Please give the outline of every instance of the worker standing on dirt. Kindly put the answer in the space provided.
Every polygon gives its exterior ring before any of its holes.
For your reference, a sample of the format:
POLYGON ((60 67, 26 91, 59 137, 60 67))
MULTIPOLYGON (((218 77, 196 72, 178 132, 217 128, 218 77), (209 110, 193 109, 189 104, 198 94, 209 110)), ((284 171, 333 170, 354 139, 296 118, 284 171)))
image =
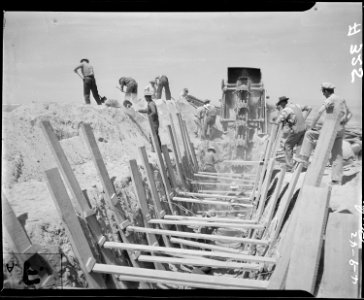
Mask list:
POLYGON ((283 95, 276 104, 277 108, 280 112, 276 122, 281 123, 288 126, 288 130, 289 130, 287 138, 284 144, 284 147, 287 171, 292 171, 294 163, 293 160, 293 151, 295 146, 297 147, 296 152, 298 153, 303 141, 304 135, 306 131, 306 126, 305 119, 303 113, 305 111, 307 111, 306 118, 313 108, 309 106, 299 106, 301 105, 291 103, 287 104, 289 99, 283 95))
POLYGON ((138 112, 143 113, 147 113, 150 118, 151 118, 152 124, 152 128, 156 134, 160 149, 161 147, 161 143, 159 135, 159 118, 157 108, 155 103, 152 99, 152 95, 151 92, 147 91, 145 91, 144 94, 145 99, 147 102, 147 108, 145 109, 139 109, 138 112))
POLYGON ((164 88, 166 100, 171 100, 171 94, 169 86, 169 82, 167 76, 163 75, 162 75, 155 78, 156 88, 156 97, 157 99, 161 99, 162 95, 162 91, 164 88))
POLYGON ((155 80, 150 80, 148 85, 145 87, 144 91, 149 91, 152 95, 152 99, 156 99, 156 87, 155 80))
POLYGON ((208 137, 210 140, 211 136, 211 129, 215 124, 217 115, 217 111, 215 107, 212 105, 211 105, 209 100, 206 100, 206 104, 204 105, 206 109, 206 114, 204 123, 203 132, 202 138, 205 139, 208 137))
POLYGON ((137 98, 137 93, 138 85, 135 79, 134 79, 130 77, 122 77, 119 79, 119 83, 121 92, 125 92, 125 96, 124 100, 128 100, 132 102, 134 102, 131 100, 136 100, 137 98), (124 88, 125 86, 125 90, 124 88))
POLYGON ((194 133, 195 133, 196 137, 200 136, 198 135, 202 136, 202 132, 205 120, 205 118, 207 110, 206 104, 210 103, 209 102, 209 100, 206 100, 204 105, 197 108, 195 114, 194 113, 195 118, 194 120, 196 125, 196 129, 194 133))
POLYGON ((334 93, 335 86, 331 83, 325 82, 320 86, 325 99, 317 114, 313 119, 309 130, 305 134, 303 144, 301 150, 300 155, 296 160, 307 165, 309 160, 309 157, 320 133, 315 128, 316 124, 324 111, 328 112, 332 112, 333 110, 337 110, 340 118, 338 131, 331 152, 331 157, 330 162, 332 165, 332 169, 331 180, 332 184, 336 184, 341 185, 342 178, 343 158, 343 140, 345 129, 345 124, 351 119, 352 115, 348 108, 344 99, 334 93))
POLYGON ((85 58, 80 60, 80 64, 74 70, 75 73, 80 76, 83 81, 84 95, 84 97, 86 104, 90 104, 90 91, 91 91, 94 98, 98 105, 101 105, 106 99, 106 97, 102 97, 99 95, 95 79, 93 66, 89 64, 89 60, 85 58), (82 75, 78 72, 79 68, 81 71, 82 75))

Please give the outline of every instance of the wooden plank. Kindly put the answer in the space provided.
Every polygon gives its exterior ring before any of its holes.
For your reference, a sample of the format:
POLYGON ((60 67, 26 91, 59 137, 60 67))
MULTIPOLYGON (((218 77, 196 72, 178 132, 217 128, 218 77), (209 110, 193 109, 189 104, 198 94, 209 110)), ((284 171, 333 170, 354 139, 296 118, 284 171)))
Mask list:
POLYGON ((111 249, 134 250, 145 252, 155 252, 168 254, 173 255, 177 255, 181 254, 200 257, 212 257, 227 258, 242 261, 262 263, 272 264, 276 263, 276 259, 270 257, 266 257, 253 255, 246 255, 238 253, 229 253, 217 251, 208 251, 196 250, 184 249, 168 247, 155 247, 146 245, 134 244, 119 243, 111 242, 105 242, 104 247, 111 249))
POLYGON ((81 131, 91 154, 91 156, 103 186, 105 192, 105 196, 109 199, 106 200, 114 206, 114 202, 118 201, 112 196, 116 194, 115 188, 110 178, 104 162, 91 127, 90 124, 82 123, 81 126, 81 131))
POLYGON ((167 125, 169 135, 173 150, 177 171, 178 176, 183 186, 186 188, 183 169, 181 165, 181 159, 178 155, 178 151, 176 143, 175 138, 172 131, 171 125, 167 125))
POLYGON ((41 122, 41 128, 45 136, 48 143, 59 168, 67 184, 71 191, 72 195, 71 199, 75 200, 79 199, 79 201, 74 201, 75 208, 80 214, 84 211, 88 211, 88 204, 73 172, 69 162, 57 138, 49 121, 45 120, 41 122))
POLYGON ((235 218, 228 218, 208 217, 197 217, 191 216, 193 217, 187 216, 170 215, 166 215, 165 214, 164 219, 171 220, 197 220, 209 222, 228 222, 232 223, 249 224, 256 224, 257 222, 257 220, 246 220, 238 218, 234 219, 235 218))
POLYGON ((166 145, 162 145, 162 151, 167 168, 168 173, 168 177, 169 177, 171 181, 172 187, 174 189, 178 188, 175 175, 172 166, 169 154, 168 149, 166 145))
POLYGON ((206 234, 201 234, 186 232, 175 231, 169 230, 164 230, 148 228, 144 228, 135 226, 128 226, 127 229, 129 231, 138 232, 151 233, 174 236, 194 238, 210 240, 228 241, 232 242, 236 242, 256 244, 266 245, 270 242, 266 240, 251 239, 236 237, 218 235, 206 234))
POLYGON ((337 134, 339 124, 339 120, 338 111, 328 112, 327 111, 323 125, 320 131, 320 135, 319 136, 311 163, 306 173, 304 184, 316 186, 320 185, 325 168, 328 160, 337 134))
POLYGON ((153 145, 157 155, 157 161, 162 179, 163 183, 166 193, 167 200, 169 205, 169 207, 172 213, 174 213, 174 209, 170 198, 170 193, 172 193, 172 191, 166 171, 165 165, 161 154, 161 150, 159 145, 155 131, 154 131, 151 118, 148 116, 149 123, 151 131, 153 145))
POLYGON ((107 288, 107 287, 102 275, 91 272, 88 266, 92 262, 96 262, 88 241, 79 221, 65 187, 57 168, 55 168, 45 171, 48 187, 57 209, 61 217, 68 232, 68 236, 71 242, 73 250, 77 257, 80 263, 80 266, 85 276, 90 288, 107 288))
MULTIPOLYGON (((244 184, 238 184, 233 182, 229 183, 212 182, 198 181, 191 181, 191 184, 202 185, 212 185, 225 186, 235 188, 237 186, 241 188, 244 187, 253 187, 253 185, 249 184, 250 185, 244 184)), ((227 191, 228 193, 228 190, 227 191)))
POLYGON ((172 199, 173 201, 190 203, 209 204, 216 205, 231 206, 235 206, 244 207, 248 209, 250 209, 254 207, 254 206, 250 204, 246 204, 233 202, 224 201, 208 200, 204 200, 192 198, 173 197, 172 199))
POLYGON ((273 235, 271 239, 273 243, 274 242, 278 236, 282 226, 290 203, 296 189, 297 182, 301 173, 303 166, 302 164, 298 164, 298 165, 295 170, 289 183, 288 189, 287 190, 283 196, 278 208, 276 215, 277 215, 277 224, 273 235))
POLYGON ((202 243, 184 239, 182 239, 171 237, 170 241, 173 243, 177 243, 181 245, 190 246, 198 248, 205 249, 215 250, 219 252, 226 252, 231 253, 244 254, 241 250, 227 247, 219 246, 212 244, 202 243))
POLYGON ((207 260, 202 260, 199 258, 180 258, 165 256, 154 256, 142 255, 138 257, 138 261, 150 262, 157 263, 155 262, 163 263, 176 264, 180 264, 196 266, 206 266, 215 268, 238 269, 244 269, 252 271, 259 271, 263 267, 258 264, 246 263, 242 263, 226 261, 221 261, 209 259, 207 260))
POLYGON ((6 240, 10 242, 12 250, 14 251, 14 254, 24 254, 28 253, 28 255, 20 255, 22 263, 24 262, 29 258, 34 255, 36 251, 32 245, 32 244, 27 233, 17 218, 12 208, 4 194, 1 194, 3 227, 5 230, 6 240))
POLYGON ((220 176, 211 175, 207 174, 202 174, 196 173, 195 172, 194 177, 207 178, 222 180, 225 180, 237 182, 252 182, 255 180, 250 179, 236 178, 235 180, 235 178, 220 176))
POLYGON ((360 243, 359 234, 357 233, 358 223, 355 216, 351 214, 341 213, 330 213, 328 219, 326 230, 324 246, 324 267, 319 291, 317 297, 322 298, 346 298, 353 299, 358 297, 358 286, 361 285, 361 281, 354 285, 351 276, 358 275, 359 268, 362 266, 354 263, 359 261, 358 252, 358 247, 360 243), (354 265, 356 269, 354 273, 354 265))
POLYGON ((181 164, 183 163, 182 158, 183 157, 180 146, 179 147, 178 137, 175 126, 173 120, 172 114, 169 114, 171 130, 172 130, 172 136, 174 137, 175 145, 176 143, 177 154, 179 161, 180 165, 181 164))
POLYGON ((266 225, 267 227, 269 226, 273 216, 273 214, 275 210, 279 196, 280 196, 283 182, 284 177, 286 173, 286 169, 284 168, 282 168, 278 177, 278 181, 271 199, 271 205, 267 215, 266 225))
POLYGON ((96 264, 93 268, 93 272, 98 273, 110 273, 119 275, 122 279, 133 281, 143 281, 166 284, 174 284, 201 288, 224 289, 244 289, 248 288, 257 289, 265 289, 268 285, 267 281, 262 281, 250 279, 223 278, 220 276, 214 276, 195 274, 166 271, 144 269, 138 269, 127 267, 105 265, 103 264, 96 264))
POLYGON ((191 142, 189 134, 187 128, 186 121, 184 120, 182 120, 182 123, 184 130, 186 138, 187 144, 188 145, 192 160, 193 164, 195 168, 195 170, 198 170, 198 163, 194 147, 193 143, 191 142))
POLYGON ((218 173, 210 172, 200 171, 196 173, 198 174, 205 175, 211 175, 217 177, 221 176, 231 178, 244 179, 244 175, 243 174, 231 173, 224 173, 216 172, 218 173))
POLYGON ((245 197, 235 196, 221 195, 205 194, 190 192, 186 192, 178 191, 177 194, 181 196, 191 196, 209 198, 213 198, 226 199, 243 200, 249 200, 249 198, 245 197))
POLYGON ((266 226, 260 224, 246 223, 218 222, 208 222, 193 220, 172 220, 156 219, 152 219, 147 222, 150 224, 164 224, 185 225, 194 225, 204 227, 226 227, 243 228, 247 228, 262 229, 266 226))
POLYGON ((269 162, 265 177, 265 178, 261 194, 259 196, 258 194, 259 200, 257 211, 257 218, 259 219, 261 216, 263 212, 265 203, 266 201, 267 194, 268 192, 272 174, 275 161, 274 157, 273 159, 272 157, 269 162))
MULTIPOLYGON (((83 216, 88 223, 93 234, 98 241, 103 235, 95 214, 91 209, 89 202, 82 191, 63 150, 57 138, 49 121, 42 121, 41 124, 43 131, 49 144, 58 166, 70 190, 74 200, 74 204, 76 209, 81 216, 83 216)), ((119 201, 111 201, 112 197, 106 197, 106 201, 110 201, 109 206, 118 211, 115 214, 120 225, 121 224, 126 221, 125 217, 122 213, 122 210, 119 201)), ((112 261, 113 255, 104 251, 100 251, 106 261, 112 261)), ((124 232, 120 231, 119 232, 123 242, 129 242, 124 232)), ((135 267, 138 267, 138 264, 129 252, 130 259, 135 267)), ((95 156, 98 160, 97 168, 103 163, 102 158, 95 156)), ((96 154, 97 143, 92 145, 93 150, 92 154, 96 154)), ((104 181, 106 181, 108 177, 103 177, 104 181)), ((107 193, 109 191, 110 185, 108 185, 107 193)))
POLYGON ((301 198, 300 201, 304 201, 304 204, 300 205, 300 207, 305 207, 305 211, 311 212, 307 214, 299 214, 297 220, 297 226, 295 232, 295 236, 292 242, 293 243, 288 270, 286 284, 287 289, 305 290, 313 295, 317 276, 318 266, 320 258, 323 241, 323 233, 326 225, 331 188, 329 187, 316 187, 310 186, 309 191, 305 198, 301 198))
MULTIPOLYGON (((143 184, 139 171, 137 164, 135 160, 130 160, 129 165, 132 176, 132 180, 136 196, 141 210, 143 215, 144 225, 148 229, 150 226, 148 221, 151 219, 151 215, 150 215, 143 184)), ((147 240, 149 245, 159 245, 157 237, 153 234, 147 232, 147 240)), ((154 265, 156 269, 161 270, 165 270, 164 266, 156 262, 154 265)))
POLYGON ((224 160, 222 163, 238 165, 262 165, 263 163, 263 161, 254 161, 238 160, 224 160))
POLYGON ((183 127, 183 123, 181 115, 178 113, 175 115, 177 116, 178 124, 180 131, 184 147, 185 151, 185 154, 189 165, 193 170, 193 162, 190 153, 187 141, 183 127))

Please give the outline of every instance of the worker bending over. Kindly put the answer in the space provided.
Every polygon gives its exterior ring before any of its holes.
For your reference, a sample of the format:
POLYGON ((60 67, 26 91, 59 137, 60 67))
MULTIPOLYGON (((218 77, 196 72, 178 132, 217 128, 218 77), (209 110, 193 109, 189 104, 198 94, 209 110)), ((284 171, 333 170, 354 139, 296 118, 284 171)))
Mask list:
POLYGON ((215 107, 212 105, 211 105, 209 100, 206 100, 206 104, 204 105, 206 109, 206 114, 204 124, 203 133, 202 138, 205 139, 208 137, 210 140, 211 136, 211 129, 215 124, 217 115, 217 111, 215 107))
POLYGON ((291 103, 287 104, 289 99, 283 95, 276 104, 277 108, 280 112, 276 122, 287 126, 289 131, 287 138, 284 144, 284 147, 287 171, 292 171, 294 163, 293 160, 293 150, 296 145, 296 153, 299 153, 303 140, 306 131, 306 127, 305 118, 303 114, 304 111, 307 111, 306 118, 312 109, 310 106, 300 106, 300 105, 291 103))
MULTIPOLYGON (((130 77, 122 77, 119 79, 119 83, 121 92, 125 92, 125 95, 124 102, 127 100, 133 102, 133 100, 136 101, 137 97, 138 84, 137 84, 136 80, 130 77)), ((123 105, 125 106, 125 102, 123 105)))
POLYGON ((337 110, 340 118, 338 130, 331 152, 330 164, 332 165, 332 169, 331 178, 332 184, 341 184, 342 178, 343 156, 343 152, 342 148, 345 129, 345 124, 351 119, 352 115, 348 108, 344 99, 334 93, 335 86, 332 83, 326 82, 321 84, 321 89, 325 99, 317 114, 313 119, 309 130, 305 134, 301 150, 300 155, 297 159, 297 161, 308 165, 309 157, 320 133, 315 128, 316 124, 324 111, 330 113, 337 110))
POLYGON ((170 90, 169 83, 167 76, 163 75, 162 75, 155 78, 156 90, 156 99, 161 99, 162 95, 162 91, 164 88, 166 100, 171 100, 171 94, 170 90))

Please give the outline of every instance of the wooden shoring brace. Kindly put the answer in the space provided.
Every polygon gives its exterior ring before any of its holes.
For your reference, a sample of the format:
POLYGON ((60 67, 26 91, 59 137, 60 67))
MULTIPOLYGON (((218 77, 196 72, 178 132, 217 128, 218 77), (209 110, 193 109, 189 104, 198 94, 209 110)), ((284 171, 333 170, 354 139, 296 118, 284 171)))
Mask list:
POLYGON ((12 255, 14 255, 21 268, 24 268, 25 262, 29 263, 30 267, 38 272, 40 283, 39 281, 39 286, 45 286, 51 279, 53 277, 54 271, 50 265, 48 260, 40 252, 38 254, 39 246, 32 243, 25 229, 16 216, 15 213, 3 192, 1 194, 2 211, 3 237, 3 241, 9 243, 12 251, 12 255))
MULTIPOLYGON (((305 176, 303 187, 298 195, 297 204, 292 214, 290 225, 286 234, 285 243, 288 246, 284 248, 283 252, 280 257, 270 281, 270 289, 281 289, 285 287, 286 279, 288 284, 288 278, 287 274, 290 268, 290 275, 292 275, 293 269, 297 267, 295 262, 291 268, 290 265, 293 257, 296 257, 299 249, 293 252, 293 240, 295 237, 295 231, 298 225, 298 230, 304 226, 311 228, 309 222, 315 223, 317 226, 315 234, 315 239, 319 234, 320 238, 316 240, 315 247, 312 247, 312 243, 309 243, 310 248, 305 255, 309 252, 314 268, 303 273, 296 274, 298 279, 305 282, 305 286, 294 282, 290 279, 289 286, 294 289, 298 286, 312 293, 312 283, 317 275, 318 260, 320 256, 322 244, 322 228, 325 224, 324 220, 327 214, 326 202, 330 192, 327 188, 320 188, 323 172, 330 154, 337 132, 340 119, 336 110, 330 112, 326 112, 324 123, 316 145, 314 156, 305 176), (297 222, 303 207, 306 212, 307 200, 316 210, 317 217, 313 220, 313 211, 310 212, 310 217, 302 220, 302 225, 297 222), (311 202, 315 201, 321 205, 320 207, 315 207, 316 203, 311 202), (322 199, 317 199, 319 194, 322 199)), ((303 245, 303 249, 307 249, 307 245, 303 245)))
MULTIPOLYGON (((253 262, 260 263, 274 264, 278 261, 274 258, 270 257, 266 257, 254 255, 247 255, 239 253, 229 253, 221 251, 206 251, 200 250, 184 249, 169 247, 161 247, 144 245, 136 244, 130 244, 111 242, 105 242, 103 247, 110 249, 133 250, 135 251, 159 253, 167 254, 176 256, 181 255, 187 255, 201 258, 202 259, 206 257, 215 258, 231 259, 239 261, 253 262)), ((239 241, 243 238, 235 238, 235 242, 238 239, 239 241)), ((216 236, 219 237, 228 238, 223 236, 216 236)), ((211 236, 216 237, 215 234, 211 236)), ((196 235, 202 235, 200 234, 193 234, 196 235)))
POLYGON ((209 217, 199 217, 181 216, 169 215, 165 215, 164 218, 166 220, 191 220, 204 221, 213 223, 214 222, 225 222, 241 224, 256 224, 259 222, 256 220, 245 220, 238 218, 229 218, 209 217))
POLYGON ((184 188, 187 188, 185 181, 185 177, 181 162, 181 158, 178 155, 177 145, 173 134, 171 125, 167 125, 168 131, 169 136, 171 141, 172 146, 175 159, 176 169, 177 167, 177 173, 180 181, 184 188))
POLYGON ((191 225, 205 227, 223 227, 242 229, 246 228, 263 229, 264 227, 265 226, 260 224, 244 223, 221 222, 211 222, 192 220, 179 220, 155 219, 151 219, 147 222, 150 224, 162 224, 187 225, 185 226, 191 225))
POLYGON ((228 164, 241 165, 258 165, 263 164, 263 161, 254 161, 238 160, 226 160, 222 162, 228 164))
POLYGON ((187 192, 177 191, 177 195, 187 197, 191 196, 196 197, 202 198, 200 197, 207 198, 215 198, 224 199, 243 200, 247 201, 251 198, 247 197, 234 196, 224 195, 204 194, 191 192, 187 192))
POLYGON ((231 206, 235 206, 244 207, 247 209, 253 209, 254 207, 254 205, 250 204, 240 203, 229 201, 220 201, 213 199, 208 200, 204 199, 189 198, 177 197, 173 197, 172 199, 173 201, 190 203, 209 204, 214 205, 231 206))
POLYGON ((279 206, 276 214, 277 216, 277 224, 275 228, 274 232, 271 238, 272 243, 274 243, 277 238, 283 224, 284 219, 288 209, 290 203, 295 191, 298 179, 302 171, 303 165, 299 164, 295 170, 289 183, 288 188, 284 195, 283 196, 279 206))
MULTIPOLYGON (((224 186, 231 187, 232 189, 236 187, 234 186, 238 186, 239 188, 246 187, 253 187, 253 185, 238 184, 234 182, 235 183, 228 183, 214 182, 196 181, 191 181, 192 184, 205 185, 213 185, 224 186)), ((229 192, 229 190, 226 191, 229 192)))
POLYGON ((95 263, 91 271, 98 273, 102 273, 117 274, 121 278, 125 280, 138 282, 142 281, 154 283, 158 283, 193 287, 211 289, 266 289, 268 282, 251 279, 242 279, 227 277, 229 278, 222 278, 222 276, 215 276, 196 274, 175 272, 169 271, 153 270, 142 268, 137 268, 139 269, 128 267, 114 266, 95 263))
MULTIPOLYGON (((144 225, 146 228, 150 228, 149 222, 151 219, 151 215, 150 215, 143 184, 139 171, 138 166, 135 160, 130 160, 129 165, 132 176, 134 189, 136 194, 143 217, 144 225)), ((154 234, 147 233, 147 240, 149 245, 155 245, 155 246, 159 245, 157 238, 154 234)), ((155 261, 154 265, 156 269, 161 270, 165 270, 163 265, 155 261)))
MULTIPOLYGON (((87 236, 84 231, 76 214, 60 174, 57 168, 53 168, 45 171, 48 187, 57 209, 68 232, 68 236, 71 242, 73 250, 80 264, 82 270, 88 283, 90 288, 100 289, 104 289, 108 288, 102 275, 92 272, 92 267, 96 262, 96 260, 91 249, 87 236)), ((100 240, 99 243, 101 247, 104 240, 100 240)))
POLYGON ((225 180, 237 182, 250 182, 254 181, 252 179, 234 178, 221 176, 217 176, 205 174, 197 174, 199 173, 193 175, 195 176, 193 177, 208 178, 221 180, 225 180))
POLYGON ((197 266, 204 266, 216 268, 235 269, 245 269, 251 271, 259 271, 263 268, 261 265, 252 263, 244 263, 238 262, 222 261, 210 259, 190 258, 171 257, 167 256, 157 256, 141 255, 139 258, 140 261, 151 262, 156 263, 160 263, 179 264, 197 266))
MULTIPOLYGON (((75 208, 78 212, 87 222, 90 227, 90 229, 97 239, 101 238, 103 236, 94 210, 91 210, 89 202, 82 191, 80 186, 75 176, 64 152, 57 138, 49 121, 41 121, 41 127, 52 152, 56 160, 58 167, 61 172, 66 183, 75 201, 75 208)), ((123 215, 120 207, 119 214, 115 214, 121 220, 117 220, 119 223, 120 230, 118 231, 123 242, 128 242, 128 239, 124 231, 126 225, 131 223, 123 215)), ((134 267, 139 267, 138 263, 135 259, 133 253, 128 253, 130 259, 134 267)), ((115 202, 109 204, 111 208, 116 207, 121 204, 114 198, 115 202)), ((109 254, 107 253, 103 253, 105 260, 111 259, 109 254)), ((98 160, 98 165, 100 165, 100 160, 98 160)), ((109 199, 106 196, 106 201, 109 199)))
MULTIPOLYGON (((144 169, 147 177, 147 181, 151 195, 151 196, 153 203, 155 214, 157 218, 162 218, 164 217, 166 213, 163 209, 160 200, 156 185, 154 178, 152 169, 148 160, 147 153, 145 147, 143 146, 144 147, 139 147, 139 152, 144 169)), ((167 237, 163 237, 163 241, 168 248, 170 245, 169 240, 167 237)), ((163 225, 161 225, 162 229, 168 229, 163 225)))
POLYGON ((195 171, 198 171, 199 168, 197 159, 193 143, 191 142, 190 137, 188 132, 187 127, 186 121, 182 119, 182 124, 186 138, 186 139, 189 149, 192 159, 195 171))
POLYGON ((156 132, 154 131, 151 118, 148 115, 148 119, 150 127, 152 137, 152 141, 155 151, 157 155, 157 161, 161 175, 166 196, 169 206, 170 209, 173 214, 175 213, 171 200, 171 197, 172 189, 170 185, 168 176, 167 175, 165 165, 162 156, 160 147, 157 139, 156 132))
POLYGON ((162 148, 161 148, 164 159, 167 169, 168 175, 170 179, 172 187, 173 191, 174 190, 178 187, 174 171, 172 165, 168 150, 168 148, 166 145, 162 145, 162 148))
POLYGON ((180 113, 176 113, 178 124, 184 147, 185 151, 185 155, 189 166, 190 168, 188 173, 191 174, 193 174, 194 167, 193 165, 193 161, 190 152, 189 148, 185 134, 183 126, 183 121, 181 116, 180 113))
POLYGON ((198 173, 196 174, 209 175, 220 177, 219 176, 231 177, 239 179, 244 179, 244 178, 243 174, 231 173, 215 173, 211 172, 199 171, 200 172, 196 172, 198 173))
POLYGON ((241 250, 228 247, 218 246, 213 244, 209 244, 197 242, 189 240, 176 238, 173 237, 169 240, 173 243, 180 244, 180 245, 189 246, 197 248, 205 249, 214 250, 221 252, 235 253, 246 254, 241 251, 241 250))
POLYGON ((172 132, 172 136, 174 139, 176 147, 177 152, 176 154, 178 158, 180 164, 182 164, 183 163, 182 158, 183 157, 179 143, 178 138, 177 132, 174 123, 172 115, 173 114, 169 114, 171 130, 172 132))

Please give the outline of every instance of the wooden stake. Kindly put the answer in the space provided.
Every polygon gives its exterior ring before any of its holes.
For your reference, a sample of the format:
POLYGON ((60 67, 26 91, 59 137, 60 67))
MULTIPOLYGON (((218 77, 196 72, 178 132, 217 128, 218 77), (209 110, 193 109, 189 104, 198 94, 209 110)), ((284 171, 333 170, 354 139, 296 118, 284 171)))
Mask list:
POLYGON ((243 289, 247 288, 258 289, 264 289, 268 286, 268 281, 262 281, 245 279, 227 278, 196 274, 174 272, 166 271, 143 269, 138 269, 127 267, 114 266, 99 264, 95 264, 93 268, 93 272, 100 273, 109 273, 118 275, 125 280, 136 281, 144 281, 156 283, 180 285, 200 288, 227 289, 243 289))
POLYGON ((72 247, 80 263, 81 268, 85 276, 90 288, 100 288, 105 289, 107 287, 102 275, 91 272, 92 268, 89 264, 96 263, 96 259, 94 257, 87 238, 75 213, 72 204, 57 168, 54 168, 49 170, 45 171, 48 187, 50 191, 56 207, 64 222, 65 227, 69 233, 68 235, 71 241, 72 247))
POLYGON ((175 236, 201 239, 212 240, 226 241, 235 242, 247 243, 256 244, 267 245, 269 242, 266 240, 248 239, 244 238, 227 236, 207 234, 200 234, 187 232, 183 232, 168 230, 162 230, 149 228, 145 228, 133 226, 128 226, 127 230, 129 231, 160 234, 175 236))
POLYGON ((265 176, 264 184, 262 189, 262 193, 259 195, 259 201, 257 211, 257 217, 259 220, 263 212, 265 203, 266 202, 266 198, 268 191, 271 179, 271 177, 275 160, 274 158, 271 158, 268 165, 267 172, 265 176))
MULTIPOLYGON (((276 259, 269 257, 258 256, 252 255, 245 255, 237 253, 232 253, 208 251, 195 250, 174 248, 161 247, 157 247, 137 244, 130 244, 110 242, 105 242, 104 247, 111 249, 134 250, 145 252, 158 252, 173 255, 178 255, 182 254, 187 255, 198 257, 209 257, 235 259, 233 260, 252 262, 273 264, 276 263, 276 259)), ((243 238, 235 238, 236 239, 240 239, 239 241, 242 242, 241 240, 243 238)), ((217 237, 220 239, 221 235, 217 237)), ((200 234, 193 234, 196 235, 202 235, 200 234)))
MULTIPOLYGON (((133 184, 136 195, 143 215, 144 225, 146 228, 150 228, 149 221, 151 219, 151 215, 150 215, 143 184, 138 168, 137 164, 135 160, 130 160, 129 165, 133 180, 133 184)), ((153 234, 147 233, 147 240, 149 245, 159 245, 158 241, 155 235, 153 234)), ((154 265, 156 269, 161 270, 165 270, 164 266, 162 264, 156 263, 154 265)))

